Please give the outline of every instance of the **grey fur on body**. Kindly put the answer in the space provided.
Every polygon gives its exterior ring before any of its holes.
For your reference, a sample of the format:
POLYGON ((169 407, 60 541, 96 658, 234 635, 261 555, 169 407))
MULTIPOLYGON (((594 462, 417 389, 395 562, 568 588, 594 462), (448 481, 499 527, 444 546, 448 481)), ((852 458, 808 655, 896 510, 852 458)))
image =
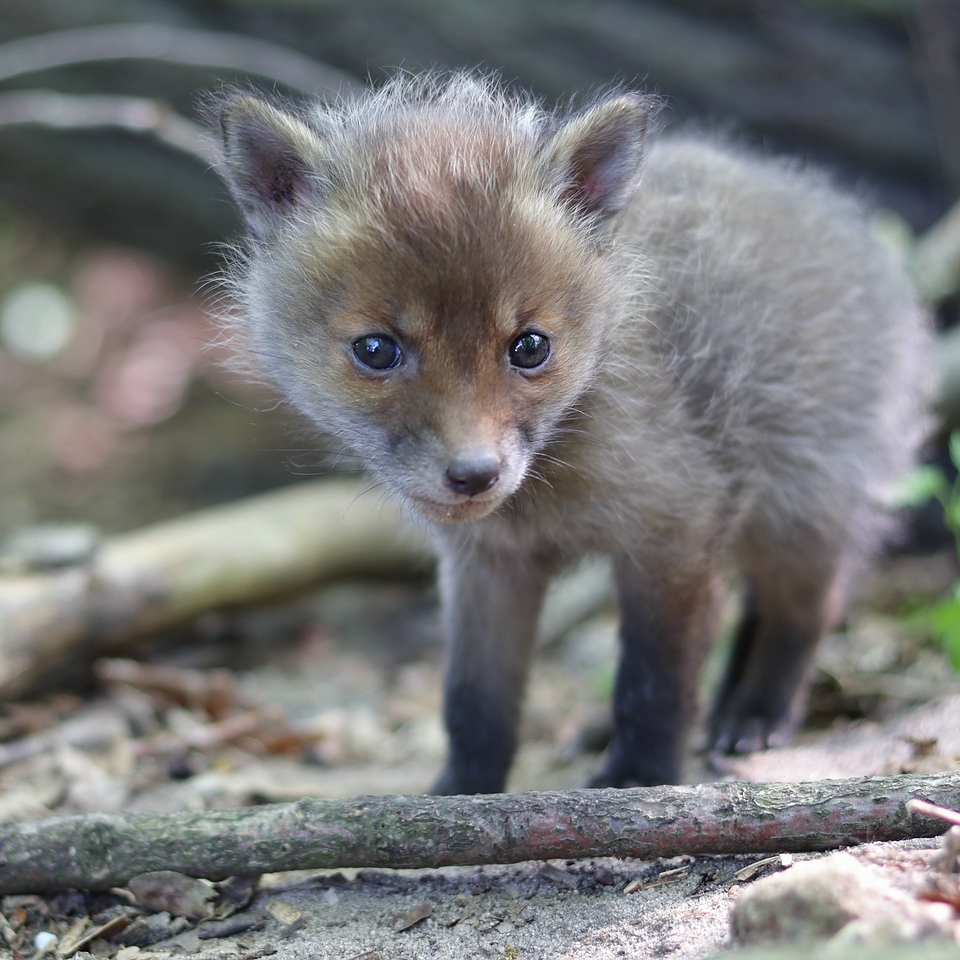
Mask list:
POLYGON ((890 486, 910 465, 924 427, 922 378, 926 321, 905 280, 870 240, 862 210, 815 174, 699 139, 664 138, 647 149, 652 100, 618 92, 569 117, 546 113, 528 99, 508 97, 491 81, 459 75, 396 80, 384 90, 350 103, 298 113, 240 93, 218 106, 226 177, 254 235, 233 276, 251 338, 267 372, 311 420, 348 443, 394 493, 437 526, 449 643, 445 711, 452 749, 437 792, 485 792, 502 790, 515 746, 515 729, 543 591, 555 571, 586 551, 612 554, 621 598, 621 658, 614 697, 615 737, 597 784, 676 782, 695 703, 695 678, 715 625, 719 564, 735 558, 748 586, 745 616, 711 720, 712 744, 727 752, 759 749, 788 737, 802 710, 804 682, 817 641, 841 617, 852 585, 890 527, 890 486), (390 360, 395 346, 400 358, 393 367, 373 369, 362 350, 390 360), (547 340, 547 360, 527 364, 547 340))

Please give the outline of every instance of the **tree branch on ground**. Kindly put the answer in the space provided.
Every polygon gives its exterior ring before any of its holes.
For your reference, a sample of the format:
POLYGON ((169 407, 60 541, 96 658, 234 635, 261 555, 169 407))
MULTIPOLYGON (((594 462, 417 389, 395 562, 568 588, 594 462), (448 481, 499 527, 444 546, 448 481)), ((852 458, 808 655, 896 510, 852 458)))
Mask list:
POLYGON ((0 576, 0 698, 9 699, 21 694, 56 659, 86 643, 92 656, 121 646, 127 640, 184 623, 210 609, 265 602, 330 580, 355 576, 409 576, 412 570, 429 570, 434 556, 428 538, 405 521, 400 508, 362 480, 327 479, 293 486, 106 539, 86 561, 60 569, 0 576))
POLYGON ((918 796, 941 807, 960 807, 960 774, 931 774, 786 784, 731 783, 463 797, 396 796, 318 799, 224 811, 165 814, 97 813, 0 826, 0 894, 72 889, 106 890, 144 872, 170 870, 211 880, 289 870, 349 867, 417 868, 604 856, 650 858, 694 854, 774 853, 824 850, 870 841, 939 836, 945 829, 941 819, 911 814, 904 804, 918 796))

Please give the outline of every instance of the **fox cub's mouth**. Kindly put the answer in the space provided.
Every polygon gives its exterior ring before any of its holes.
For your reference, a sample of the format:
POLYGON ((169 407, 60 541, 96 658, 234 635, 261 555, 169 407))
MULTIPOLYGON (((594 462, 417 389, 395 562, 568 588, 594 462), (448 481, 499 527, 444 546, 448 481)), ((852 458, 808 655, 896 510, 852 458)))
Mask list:
POLYGON ((504 497, 497 496, 465 497, 454 502, 445 502, 418 496, 412 496, 407 498, 412 508, 430 520, 443 523, 471 522, 482 519, 496 510, 502 504, 504 497))

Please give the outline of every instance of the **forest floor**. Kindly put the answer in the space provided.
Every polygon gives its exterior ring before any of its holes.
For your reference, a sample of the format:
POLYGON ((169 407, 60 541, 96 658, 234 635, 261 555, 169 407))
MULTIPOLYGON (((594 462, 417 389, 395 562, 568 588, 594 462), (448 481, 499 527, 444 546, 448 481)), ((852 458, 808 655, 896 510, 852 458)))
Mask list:
MULTIPOLYGON (((225 808, 319 796, 424 792, 441 764, 445 744, 439 717, 441 653, 433 591, 428 585, 364 583, 335 585, 293 603, 227 616, 190 632, 129 651, 137 658, 105 658, 95 663, 96 687, 83 696, 60 694, 4 707, 7 740, 0 747, 0 821, 101 810, 166 811, 225 808), (32 755, 11 761, 25 747, 32 755)), ((233 929, 153 913, 149 931, 141 923, 83 949, 120 960, 160 960, 177 954, 213 958, 275 956, 282 960, 400 960, 404 958, 534 958, 705 957, 729 945, 729 912, 743 890, 759 878, 790 867, 791 859, 757 855, 647 861, 602 859, 432 870, 327 870, 262 877, 254 900, 232 917, 233 929)), ((687 779, 807 780, 960 769, 960 685, 937 649, 913 643, 901 622, 866 606, 822 648, 810 722, 793 746, 726 761, 719 768, 691 749, 687 779)), ((540 651, 532 673, 519 752, 509 784, 511 791, 581 787, 601 761, 616 624, 613 611, 601 611, 540 651)), ((22 957, 39 956, 35 934, 50 931, 61 948, 123 912, 136 919, 128 891, 111 894, 7 897, 0 904, 22 957)), ((887 598, 915 578, 951 577, 953 560, 947 555, 890 561, 873 583, 887 598)), ((879 844, 856 851, 900 876, 919 867, 904 862, 903 844, 879 844)), ((937 841, 906 843, 907 848, 933 851, 937 841)))
MULTIPOLYGON (((424 792, 440 767, 446 745, 440 719, 442 649, 435 591, 429 582, 341 583, 269 608, 211 613, 182 629, 54 670, 27 700, 0 704, 0 823, 102 810, 167 811, 228 808, 300 798, 424 792)), ((109 533, 291 481, 297 472, 316 473, 317 455, 265 396, 222 372, 209 324, 187 290, 155 263, 121 251, 65 251, 17 224, 0 229, 0 307, 25 275, 68 298, 75 328, 59 354, 17 356, 14 341, 0 346, 0 535, 37 523, 83 521, 109 533)), ((434 870, 342 870, 262 877, 250 904, 221 888, 220 918, 231 902, 233 929, 138 909, 130 892, 5 897, 0 902, 0 951, 18 959, 91 954, 121 960, 163 960, 167 957, 332 960, 705 957, 728 945, 730 908, 758 878, 791 868, 789 858, 683 857, 667 861, 587 860, 434 870), (91 936, 112 921, 111 937, 91 936)), ((711 765, 692 742, 686 778, 782 781, 960 769, 960 680, 938 648, 902 612, 912 603, 941 596, 959 574, 955 555, 944 552, 889 560, 876 573, 842 632, 830 637, 820 652, 808 720, 793 746, 711 765)), ((586 616, 550 633, 535 657, 510 791, 579 788, 598 767, 607 740, 617 620, 611 604, 594 604, 586 616)), ((936 843, 858 850, 865 859, 883 859, 908 887, 936 843)), ((725 650, 721 641, 704 670, 704 700, 717 677, 725 650)), ((734 598, 725 616, 727 636, 737 613, 734 598)))

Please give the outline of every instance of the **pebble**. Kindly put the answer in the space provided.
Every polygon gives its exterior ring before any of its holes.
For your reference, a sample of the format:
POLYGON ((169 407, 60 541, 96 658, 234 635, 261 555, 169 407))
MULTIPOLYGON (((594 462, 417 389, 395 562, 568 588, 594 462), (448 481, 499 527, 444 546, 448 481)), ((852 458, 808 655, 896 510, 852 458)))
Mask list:
POLYGON ((47 951, 56 943, 58 938, 55 934, 48 932, 38 932, 34 938, 34 944, 38 951, 47 951))
POLYGON ((743 944, 761 944, 842 937, 844 942, 868 942, 874 944, 911 941, 950 933, 948 912, 938 909, 947 905, 919 902, 893 886, 881 869, 865 865, 850 854, 838 853, 825 858, 797 864, 788 870, 757 881, 743 892, 732 911, 731 924, 734 940, 743 944))

